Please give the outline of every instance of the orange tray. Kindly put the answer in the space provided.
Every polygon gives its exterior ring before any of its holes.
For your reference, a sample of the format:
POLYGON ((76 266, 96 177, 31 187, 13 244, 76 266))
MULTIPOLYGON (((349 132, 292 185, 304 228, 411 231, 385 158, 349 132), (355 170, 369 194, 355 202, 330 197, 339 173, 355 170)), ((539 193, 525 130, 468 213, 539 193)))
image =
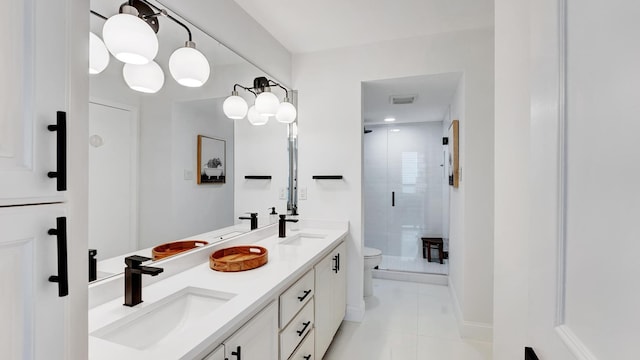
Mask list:
POLYGON ((268 262, 268 251, 264 247, 258 246, 236 246, 215 251, 211 255, 209 259, 210 268, 217 271, 226 272, 234 272, 250 270, 263 266, 268 262))
POLYGON ((158 260, 166 257, 175 255, 182 252, 207 245, 208 243, 207 241, 199 240, 186 240, 184 241, 179 241, 162 244, 157 246, 152 249, 152 254, 153 260, 158 260))

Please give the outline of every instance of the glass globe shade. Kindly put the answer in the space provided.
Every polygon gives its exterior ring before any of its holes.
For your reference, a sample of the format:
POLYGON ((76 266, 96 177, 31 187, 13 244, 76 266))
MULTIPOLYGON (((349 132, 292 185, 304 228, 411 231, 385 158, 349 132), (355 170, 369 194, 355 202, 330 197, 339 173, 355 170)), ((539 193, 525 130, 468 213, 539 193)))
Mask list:
POLYGON ((257 126, 264 125, 268 122, 269 118, 269 116, 259 114, 255 106, 251 106, 248 110, 247 117, 250 123, 253 125, 257 126))
POLYGON ((113 16, 106 20, 103 29, 103 39, 108 50, 119 60, 126 63, 139 65, 148 63, 156 57, 158 50, 158 40, 156 34, 148 24, 138 17, 134 15, 122 13, 113 16))
POLYGON ((274 116, 277 112, 280 102, 276 96, 272 92, 264 91, 258 95, 255 101, 255 107, 257 111, 260 115, 274 116))
POLYGON ((208 80, 210 73, 210 66, 208 61, 202 53, 193 47, 183 47, 174 51, 170 57, 169 62, 169 69, 172 76, 179 84, 188 87, 200 87, 208 80))
POLYGON ((295 121, 297 115, 297 111, 295 107, 289 102, 282 102, 279 106, 276 114, 276 118, 279 122, 286 123, 291 123, 295 121))
POLYGON ((109 64, 110 56, 108 51, 104 43, 97 35, 90 31, 89 39, 89 43, 90 47, 89 52, 89 74, 98 74, 102 72, 109 64))
POLYGON ((161 89, 164 83, 164 74, 161 68, 156 62, 153 61, 147 64, 141 65, 125 64, 123 68, 123 73, 124 79, 128 86, 133 90, 145 93, 155 93, 161 89))
POLYGON ((223 111, 228 118, 237 120, 242 119, 247 115, 248 109, 248 105, 246 101, 241 96, 233 95, 224 100, 223 107, 223 111))

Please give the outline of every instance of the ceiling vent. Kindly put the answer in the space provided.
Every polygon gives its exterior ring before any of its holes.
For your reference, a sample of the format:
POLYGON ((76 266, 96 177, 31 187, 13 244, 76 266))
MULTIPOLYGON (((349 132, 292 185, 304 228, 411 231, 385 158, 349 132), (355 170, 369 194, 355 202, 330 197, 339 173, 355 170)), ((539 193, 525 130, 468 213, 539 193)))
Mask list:
POLYGON ((413 104, 417 97, 417 95, 393 95, 391 96, 390 97, 390 103, 394 105, 400 105, 413 104))

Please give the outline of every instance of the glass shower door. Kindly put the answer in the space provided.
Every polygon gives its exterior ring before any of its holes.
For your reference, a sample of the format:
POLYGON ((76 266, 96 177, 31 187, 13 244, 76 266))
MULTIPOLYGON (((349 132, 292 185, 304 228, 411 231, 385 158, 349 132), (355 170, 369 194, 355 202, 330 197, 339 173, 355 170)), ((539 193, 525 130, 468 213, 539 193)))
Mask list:
POLYGON ((417 272, 444 272, 431 267, 437 263, 428 263, 422 256, 422 244, 421 237, 442 237, 443 232, 442 215, 443 196, 442 137, 442 122, 430 122, 381 127, 366 136, 377 133, 380 138, 372 137, 365 140, 365 245, 382 249, 383 261, 379 268, 390 270, 417 272), (386 162, 386 169, 382 169, 382 162, 386 162))

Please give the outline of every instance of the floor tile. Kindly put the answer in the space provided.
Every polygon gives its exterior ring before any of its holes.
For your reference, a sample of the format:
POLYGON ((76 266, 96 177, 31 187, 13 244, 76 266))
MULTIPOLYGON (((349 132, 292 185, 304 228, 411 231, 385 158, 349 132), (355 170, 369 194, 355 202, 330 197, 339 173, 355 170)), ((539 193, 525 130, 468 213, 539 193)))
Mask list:
POLYGON ((374 295, 365 299, 366 312, 364 320, 360 323, 344 321, 341 326, 324 358, 329 360, 491 360, 491 344, 466 340, 460 338, 448 286, 415 283, 380 279, 373 279, 374 295))

